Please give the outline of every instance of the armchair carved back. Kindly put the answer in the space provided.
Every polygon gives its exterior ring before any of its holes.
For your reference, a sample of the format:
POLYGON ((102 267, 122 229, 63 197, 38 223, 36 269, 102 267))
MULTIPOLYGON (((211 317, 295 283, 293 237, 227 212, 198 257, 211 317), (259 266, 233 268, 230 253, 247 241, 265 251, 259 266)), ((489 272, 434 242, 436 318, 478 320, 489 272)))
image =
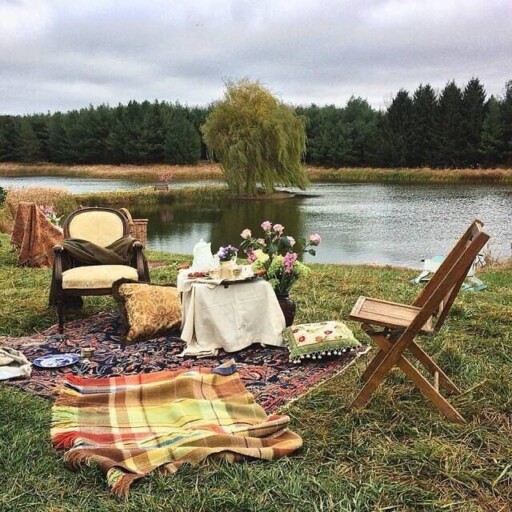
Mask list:
POLYGON ((73 211, 66 219, 63 226, 64 232, 64 238, 75 238, 89 241, 105 248, 113 242, 129 234, 129 229, 128 222, 122 213, 117 210, 111 208, 93 207, 88 207, 73 211))

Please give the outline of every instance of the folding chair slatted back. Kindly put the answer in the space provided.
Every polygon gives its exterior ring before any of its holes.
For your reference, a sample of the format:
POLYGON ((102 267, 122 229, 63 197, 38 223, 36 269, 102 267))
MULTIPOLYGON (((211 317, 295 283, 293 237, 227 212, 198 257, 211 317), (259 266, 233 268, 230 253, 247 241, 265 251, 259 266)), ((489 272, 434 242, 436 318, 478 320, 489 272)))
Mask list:
POLYGON ((412 305, 421 307, 425 305, 436 290, 440 287, 445 290, 445 294, 439 304, 436 314, 436 321, 434 327, 436 331, 441 328, 472 264, 490 236, 482 231, 483 224, 479 221, 475 220, 461 237, 429 281, 422 292, 412 305), (474 255, 468 263, 469 255, 474 255), (456 273, 459 279, 455 278, 456 273))
POLYGON ((457 243, 412 306, 408 306, 364 297, 360 297, 350 315, 350 319, 362 321, 364 329, 381 349, 368 366, 363 376, 364 386, 352 404, 359 406, 364 405, 392 368, 398 365, 416 384, 422 393, 436 405, 442 413, 454 421, 464 422, 464 418, 453 408, 439 392, 439 386, 455 393, 461 393, 447 376, 437 365, 414 341, 415 336, 425 329, 425 325, 431 325, 432 318, 437 315, 434 331, 440 329, 475 258, 489 239, 489 235, 483 232, 481 222, 475 221, 457 243), (404 354, 407 349, 434 377, 433 385, 411 364, 404 354), (411 319, 408 325, 404 327, 403 319, 406 310, 410 313, 411 309, 418 311, 411 319), (376 332, 371 325, 385 327, 384 331, 376 332), (391 312, 397 315, 396 327, 392 322, 391 312), (383 322, 379 317, 379 306, 382 313, 383 322), (366 313, 371 310, 372 314, 366 313))

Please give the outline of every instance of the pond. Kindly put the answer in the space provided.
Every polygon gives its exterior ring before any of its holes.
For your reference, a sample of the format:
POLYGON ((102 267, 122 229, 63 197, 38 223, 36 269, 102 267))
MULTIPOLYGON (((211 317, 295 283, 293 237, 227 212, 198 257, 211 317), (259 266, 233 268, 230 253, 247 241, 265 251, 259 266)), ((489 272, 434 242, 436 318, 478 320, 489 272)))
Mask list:
MULTIPOLYGON (((512 186, 446 184, 436 185, 353 184, 315 183, 306 191, 307 197, 266 201, 252 201, 234 200, 220 204, 168 205, 129 207, 134 218, 148 218, 148 248, 190 254, 196 242, 201 238, 211 242, 214 250, 226 243, 237 245, 241 242, 239 234, 246 226, 257 236, 261 231, 259 226, 264 219, 283 224, 287 233, 297 238, 315 232, 323 237, 316 257, 307 256, 305 260, 329 263, 355 263, 386 264, 422 268, 421 259, 446 254, 473 219, 478 218, 485 223, 487 232, 491 235, 490 248, 492 256, 502 258, 511 256, 512 230, 512 186)), ((102 180, 79 178, 45 177, 34 178, 0 178, 0 186, 48 186, 65 187, 74 193, 139 187, 148 185, 122 180, 102 180)), ((176 182, 171 186, 200 185, 213 182, 176 182)))
MULTIPOLYGON (((132 181, 124 179, 111 179, 85 178, 58 176, 26 176, 8 177, 0 176, 0 187, 49 187, 65 189, 75 194, 86 193, 107 192, 124 189, 134 189, 144 187, 152 186, 154 183, 132 181)), ((217 181, 208 181, 178 181, 173 183, 173 188, 211 184, 221 184, 217 181)))
POLYGON ((491 236, 490 249, 494 257, 509 257, 512 238, 512 187, 443 185, 437 186, 412 186, 381 184, 337 184, 317 183, 307 190, 308 197, 268 201, 236 201, 215 205, 199 205, 192 207, 168 206, 133 208, 134 217, 148 218, 149 247, 179 253, 190 253, 195 243, 201 238, 212 243, 212 249, 227 243, 238 245, 241 240, 239 233, 248 226, 256 237, 261 232, 260 225, 264 219, 283 224, 288 234, 297 237, 316 232, 323 237, 316 257, 307 256, 305 260, 330 263, 364 263, 387 264, 422 268, 421 259, 446 254, 475 217, 485 222, 486 229, 491 236))

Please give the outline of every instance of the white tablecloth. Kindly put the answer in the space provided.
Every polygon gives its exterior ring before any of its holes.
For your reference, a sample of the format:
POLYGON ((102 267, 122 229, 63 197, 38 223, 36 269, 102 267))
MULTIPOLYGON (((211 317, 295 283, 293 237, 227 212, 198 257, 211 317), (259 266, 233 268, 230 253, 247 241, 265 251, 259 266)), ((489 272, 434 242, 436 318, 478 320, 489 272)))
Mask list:
POLYGON ((188 290, 182 293, 182 307, 183 313, 181 338, 188 343, 182 355, 203 356, 216 355, 219 347, 230 353, 245 348, 254 343, 276 346, 284 346, 282 333, 285 327, 285 319, 271 285, 266 280, 258 279, 251 282, 232 284, 226 288, 223 284, 214 287, 210 284, 195 282, 188 290))

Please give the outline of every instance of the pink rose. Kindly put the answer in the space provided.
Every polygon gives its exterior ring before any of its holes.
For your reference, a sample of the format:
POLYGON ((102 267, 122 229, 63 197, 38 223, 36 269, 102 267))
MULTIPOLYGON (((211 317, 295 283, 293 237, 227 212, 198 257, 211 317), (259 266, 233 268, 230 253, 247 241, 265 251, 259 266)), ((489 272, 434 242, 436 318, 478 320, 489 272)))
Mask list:
POLYGON ((257 241, 257 243, 263 246, 266 246, 266 243, 264 239, 262 238, 258 238, 257 241))
POLYGON ((294 265, 297 260, 298 256, 296 253, 287 253, 284 257, 283 264, 285 273, 291 273, 294 265))
POLYGON ((321 242, 321 237, 319 234, 315 233, 309 236, 309 240, 311 244, 312 245, 316 246, 320 244, 321 242))
POLYGON ((272 223, 269 221, 264 221, 261 225, 262 229, 265 231, 270 231, 272 227, 272 223))
POLYGON ((290 245, 290 247, 293 247, 294 246, 296 242, 294 238, 290 236, 287 237, 290 245))
POLYGON ((284 230, 284 226, 283 226, 280 224, 275 224, 273 229, 274 229, 275 232, 279 234, 282 234, 284 230))
POLYGON ((247 239, 251 237, 252 235, 251 230, 246 228, 246 229, 243 230, 240 235, 242 238, 247 239))

